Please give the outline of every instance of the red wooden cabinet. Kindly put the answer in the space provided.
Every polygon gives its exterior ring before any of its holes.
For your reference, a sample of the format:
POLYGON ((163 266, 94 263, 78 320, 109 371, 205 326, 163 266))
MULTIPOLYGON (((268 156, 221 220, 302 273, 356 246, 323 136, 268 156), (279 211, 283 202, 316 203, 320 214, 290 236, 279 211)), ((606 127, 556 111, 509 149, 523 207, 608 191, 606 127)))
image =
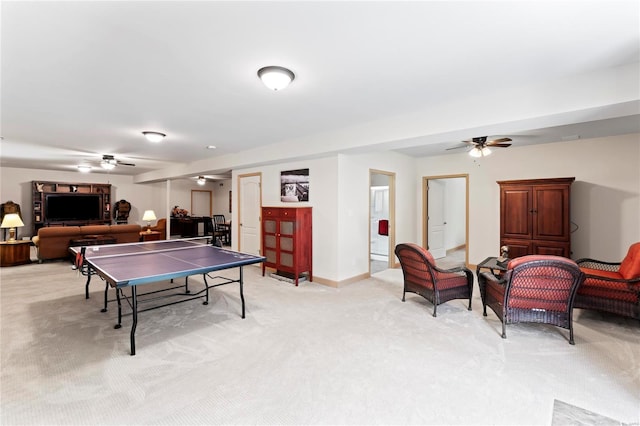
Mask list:
POLYGON ((500 246, 509 245, 509 257, 513 258, 529 254, 540 254, 570 257, 571 253, 570 222, 570 187, 575 178, 565 178, 539 179, 526 180, 498 181, 500 188, 500 246))
POLYGON ((312 207, 291 208, 287 207, 262 207, 262 254, 267 260, 263 263, 262 270, 264 277, 266 266, 277 270, 277 274, 290 278, 295 281, 296 286, 301 275, 306 273, 308 280, 312 282, 312 207))

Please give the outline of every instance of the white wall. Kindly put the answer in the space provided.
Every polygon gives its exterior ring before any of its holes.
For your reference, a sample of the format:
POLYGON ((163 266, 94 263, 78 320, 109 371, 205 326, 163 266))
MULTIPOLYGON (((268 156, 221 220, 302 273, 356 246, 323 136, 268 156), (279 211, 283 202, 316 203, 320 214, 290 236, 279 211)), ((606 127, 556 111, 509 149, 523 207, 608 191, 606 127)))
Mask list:
POLYGON ((634 134, 615 137, 519 147, 515 144, 505 149, 495 149, 491 156, 479 159, 473 159, 465 153, 417 159, 416 181, 425 176, 465 173, 469 174, 470 193, 469 210, 469 263, 476 264, 491 255, 499 255, 499 186, 495 181, 534 178, 575 177, 571 197, 571 219, 576 229, 572 235, 572 258, 590 257, 605 260, 620 261, 624 256, 630 244, 640 240, 640 134, 634 134))
POLYGON ((346 280, 367 273, 369 268, 369 178, 371 169, 395 173, 395 219, 390 224, 395 224, 395 244, 402 242, 420 242, 416 238, 417 204, 421 206, 421 201, 415 197, 416 188, 420 183, 416 183, 414 158, 392 152, 378 152, 370 154, 339 155, 338 220, 338 232, 334 236, 338 244, 338 271, 337 280, 346 280))
MULTIPOLYGON (((232 178, 235 193, 237 193, 237 175, 258 172, 262 172, 262 206, 298 207, 313 207, 312 220, 313 275, 334 281, 338 275, 337 262, 338 242, 335 236, 338 227, 336 198, 338 183, 337 158, 333 156, 319 159, 292 162, 255 168, 234 170, 232 178), (280 201, 280 172, 288 170, 304 169, 309 168, 309 202, 285 203, 280 201)), ((233 219, 238 224, 237 212, 233 211, 233 219)), ((234 194, 234 204, 236 199, 234 194)))
POLYGON ((231 213, 229 210, 229 191, 232 191, 232 183, 231 179, 221 181, 217 181, 212 183, 213 191, 213 214, 224 215, 227 220, 231 220, 231 213))

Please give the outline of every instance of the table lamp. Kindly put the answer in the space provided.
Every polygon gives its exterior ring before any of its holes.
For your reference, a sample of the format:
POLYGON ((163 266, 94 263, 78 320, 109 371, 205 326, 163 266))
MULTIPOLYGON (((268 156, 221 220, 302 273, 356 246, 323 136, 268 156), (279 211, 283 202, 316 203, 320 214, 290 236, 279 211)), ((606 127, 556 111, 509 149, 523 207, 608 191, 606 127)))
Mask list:
POLYGON ((14 213, 10 214, 6 214, 0 225, 0 228, 9 228, 9 237, 8 242, 15 242, 16 229, 14 228, 25 226, 21 219, 19 215, 14 213))
POLYGON ((151 233, 150 224, 151 221, 156 220, 156 218, 155 214, 153 210, 146 210, 143 215, 142 221, 147 221, 148 228, 146 232, 151 233))

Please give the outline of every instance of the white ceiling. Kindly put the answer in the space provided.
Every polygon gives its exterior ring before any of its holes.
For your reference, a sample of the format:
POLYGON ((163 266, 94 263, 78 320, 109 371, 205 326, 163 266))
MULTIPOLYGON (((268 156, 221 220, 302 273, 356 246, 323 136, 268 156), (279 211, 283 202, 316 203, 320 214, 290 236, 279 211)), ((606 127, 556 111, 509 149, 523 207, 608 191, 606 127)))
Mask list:
POLYGON ((219 175, 244 164, 236 159, 263 146, 274 145, 272 162, 284 147, 310 152, 309 156, 330 152, 392 149, 416 156, 456 153, 461 140, 479 136, 512 137, 514 147, 529 144, 640 132, 640 94, 637 87, 624 99, 608 104, 591 100, 586 92, 581 104, 563 105, 561 92, 534 90, 564 81, 573 85, 580 76, 640 63, 640 1, 536 1, 314 2, 302 1, 266 2, 153 2, 1 2, 2 84, 1 166, 74 171, 80 163, 98 167, 102 154, 111 154, 121 161, 136 163, 136 167, 118 166, 112 173, 136 175, 162 169, 167 178, 184 173, 219 175), (297 76, 290 88, 272 93, 257 79, 257 70, 266 65, 288 66, 297 76), (558 108, 530 115, 520 111, 528 104, 557 97, 558 108), (141 136, 144 129, 167 133, 163 143, 152 145, 141 136), (174 173, 176 163, 189 164, 174 173))

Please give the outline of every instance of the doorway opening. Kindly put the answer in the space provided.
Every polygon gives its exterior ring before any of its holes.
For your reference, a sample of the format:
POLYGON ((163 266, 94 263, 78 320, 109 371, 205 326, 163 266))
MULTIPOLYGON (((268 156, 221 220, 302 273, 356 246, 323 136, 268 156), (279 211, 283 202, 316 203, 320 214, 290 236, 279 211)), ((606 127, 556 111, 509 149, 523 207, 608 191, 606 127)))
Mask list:
POLYGON ((468 265, 468 212, 469 184, 468 173, 458 175, 450 175, 423 177, 423 246, 429 250, 440 266, 446 268, 464 265, 468 265))
POLYGON ((369 273, 370 275, 387 269, 393 267, 393 248, 395 245, 395 173, 376 170, 370 170, 369 203, 370 218, 369 223, 369 273))

